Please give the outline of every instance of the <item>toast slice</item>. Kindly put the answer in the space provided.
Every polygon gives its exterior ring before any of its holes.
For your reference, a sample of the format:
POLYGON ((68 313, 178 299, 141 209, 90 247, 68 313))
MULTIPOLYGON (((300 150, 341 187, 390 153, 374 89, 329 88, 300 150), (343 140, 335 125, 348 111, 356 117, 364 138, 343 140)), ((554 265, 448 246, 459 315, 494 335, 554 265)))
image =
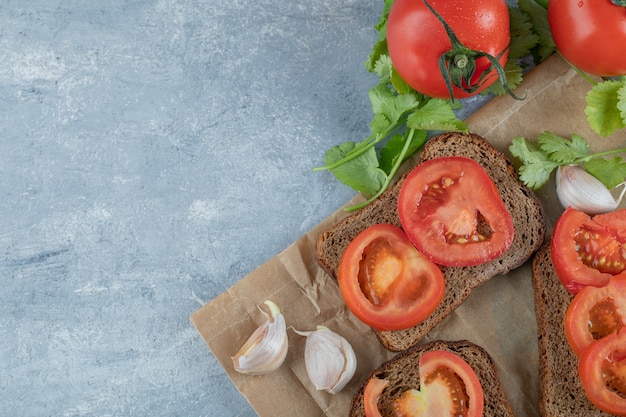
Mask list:
POLYGON ((391 407, 392 401, 409 388, 419 388, 419 358, 426 352, 436 350, 448 350, 462 357, 472 368, 480 380, 484 395, 484 417, 505 417, 514 416, 509 402, 500 384, 497 369, 491 357, 483 348, 468 341, 434 341, 424 345, 415 346, 399 354, 376 369, 363 383, 353 398, 349 412, 349 417, 364 417, 363 396, 364 390, 369 380, 375 377, 386 379, 390 382, 389 386, 384 390, 379 400, 379 408, 382 416, 390 416, 394 415, 391 407))
MULTIPOLYGON (((459 155, 469 157, 479 162, 491 177, 512 217, 515 230, 515 237, 510 247, 499 258, 480 265, 469 267, 442 267, 446 283, 444 298, 436 310, 423 322, 417 326, 404 330, 376 331, 376 335, 383 346, 390 351, 402 351, 418 343, 426 334, 459 306, 470 294, 472 289, 498 274, 503 274, 522 265, 542 244, 545 238, 546 222, 544 211, 539 200, 528 187, 521 182, 512 164, 505 155, 494 148, 486 139, 474 134, 444 133, 430 139, 420 153, 418 163, 438 157, 459 155)), ((336 279, 341 256, 352 239, 369 226, 378 223, 389 223, 401 227, 397 211, 398 195, 406 173, 400 179, 383 193, 380 197, 364 208, 345 218, 321 234, 317 243, 317 252, 318 262, 326 272, 336 279)))
POLYGON ((546 243, 535 255, 532 267, 532 278, 538 334, 539 366, 539 408, 543 417, 597 417, 610 415, 599 410, 588 400, 578 375, 578 360, 567 342, 564 330, 564 316, 573 297, 564 287, 558 279, 551 260, 549 243, 546 243))

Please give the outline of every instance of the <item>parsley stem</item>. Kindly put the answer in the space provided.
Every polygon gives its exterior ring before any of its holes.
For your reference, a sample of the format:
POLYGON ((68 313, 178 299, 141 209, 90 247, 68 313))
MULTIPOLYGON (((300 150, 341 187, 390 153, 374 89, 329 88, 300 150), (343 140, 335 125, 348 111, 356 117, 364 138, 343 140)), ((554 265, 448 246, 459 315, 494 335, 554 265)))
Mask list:
POLYGON ((362 142, 357 144, 353 149, 346 154, 346 156, 331 164, 313 168, 314 172, 325 170, 332 170, 356 158, 366 152, 375 145, 393 132, 401 124, 398 123, 391 126, 383 133, 370 136, 362 142))
POLYGON ((352 206, 345 209, 345 211, 350 212, 358 210, 366 206, 377 198, 387 189, 405 158, 406 153, 407 153, 415 133, 415 129, 410 128, 408 132, 404 145, 394 165, 391 169, 385 180, 385 181, 377 193, 364 202, 352 206))
POLYGON ((333 163, 318 167, 313 168, 314 172, 325 170, 332 170, 342 165, 359 156, 368 150, 385 137, 385 135, 379 135, 373 135, 369 137, 364 141, 356 145, 351 151, 346 154, 346 156, 337 161, 333 163))
POLYGON ((592 85, 594 86, 597 85, 597 82, 591 78, 588 74, 584 72, 567 60, 561 53, 557 51, 562 58, 582 77, 592 85))
POLYGON ((626 153, 626 148, 622 148, 620 149, 614 149, 596 153, 595 154, 591 154, 585 157, 583 157, 576 161, 577 162, 583 162, 596 158, 608 155, 620 153, 626 153))

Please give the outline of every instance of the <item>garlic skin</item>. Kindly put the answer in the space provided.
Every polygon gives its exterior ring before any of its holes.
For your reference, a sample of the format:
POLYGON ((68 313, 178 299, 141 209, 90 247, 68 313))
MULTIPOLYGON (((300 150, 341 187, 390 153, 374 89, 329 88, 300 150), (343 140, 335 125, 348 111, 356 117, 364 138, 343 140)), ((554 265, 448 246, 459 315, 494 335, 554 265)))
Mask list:
POLYGON ((581 167, 574 165, 567 165, 558 167, 556 174, 556 190, 558 198, 564 209, 570 206, 591 215, 599 214, 614 211, 619 205, 626 190, 626 188, 623 189, 618 199, 614 198, 609 189, 600 181, 581 167))
POLYGON ((305 348, 305 365, 309 378, 317 390, 325 390, 331 394, 335 394, 341 391, 353 376, 356 370, 356 356, 352 347, 348 341, 343 337, 324 326, 317 326, 317 330, 309 332, 302 332, 294 330, 297 334, 307 337, 305 348))
POLYGON ((288 342, 285 319, 277 305, 272 300, 267 300, 263 303, 270 309, 270 314, 263 312, 266 316, 267 320, 255 330, 236 354, 232 358, 234 369, 238 372, 243 374, 254 375, 265 374, 273 371, 279 368, 286 358, 288 349, 288 342))

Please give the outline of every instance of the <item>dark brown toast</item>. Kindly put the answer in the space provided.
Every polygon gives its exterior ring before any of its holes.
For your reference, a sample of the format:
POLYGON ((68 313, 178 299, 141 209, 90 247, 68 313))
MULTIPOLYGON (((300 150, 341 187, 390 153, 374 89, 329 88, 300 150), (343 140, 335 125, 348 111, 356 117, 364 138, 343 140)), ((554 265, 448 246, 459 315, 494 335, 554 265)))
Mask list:
POLYGON ((578 359, 571 349, 566 339, 564 329, 564 316, 573 297, 564 287, 558 279, 551 260, 549 245, 547 242, 535 255, 532 267, 532 280, 535 298, 535 309, 538 332, 539 368, 539 408, 543 417, 597 417, 610 415, 599 410, 588 400, 578 375, 578 359))
MULTIPOLYGON (((493 180, 505 204, 512 216, 515 230, 515 236, 510 248, 495 260, 474 267, 441 267, 447 284, 443 300, 431 316, 419 325, 406 330, 394 331, 377 331, 376 335, 384 347, 391 351, 402 351, 418 343, 426 334, 459 306, 470 294, 471 290, 496 275, 505 273, 522 265, 544 242, 546 226, 545 214, 540 202, 530 189, 521 182, 512 164, 505 155, 497 150, 486 140, 478 135, 455 133, 444 133, 429 140, 421 152, 417 163, 439 157, 456 155, 469 157, 480 163, 493 180)), ((381 223, 389 223, 401 227, 397 211, 397 197, 406 174, 368 206, 342 220, 320 235, 317 245, 318 262, 326 272, 336 279, 339 264, 344 251, 353 238, 370 225, 381 223)))
POLYGON ((436 350, 446 350, 456 353, 470 365, 480 380, 484 395, 484 417, 503 417, 514 416, 512 409, 499 381, 497 368, 489 354, 482 348, 468 341, 435 341, 424 345, 415 346, 399 354, 379 367, 366 379, 353 398, 349 413, 349 417, 364 417, 363 394, 365 387, 370 379, 376 377, 389 380, 390 384, 383 392, 379 400, 379 409, 383 417, 394 415, 391 407, 392 401, 409 388, 419 388, 419 358, 426 352, 436 350))

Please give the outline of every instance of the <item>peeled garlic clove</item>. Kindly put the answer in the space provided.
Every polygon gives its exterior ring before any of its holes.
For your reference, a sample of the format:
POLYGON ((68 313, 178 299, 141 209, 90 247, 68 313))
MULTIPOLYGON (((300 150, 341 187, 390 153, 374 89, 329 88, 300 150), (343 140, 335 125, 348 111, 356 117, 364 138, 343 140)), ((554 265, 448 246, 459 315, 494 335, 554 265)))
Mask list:
POLYGON ((300 332, 295 329, 296 333, 307 337, 305 348, 305 364, 308 376, 317 390, 325 390, 331 394, 337 393, 343 389, 353 376, 356 370, 356 356, 353 349, 350 344, 345 338, 323 326, 318 326, 316 331, 306 332, 300 332))
POLYGON ((565 209, 569 206, 591 215, 609 212, 615 210, 618 206, 624 194, 624 189, 618 199, 614 198, 609 189, 600 181, 581 167, 574 165, 568 165, 558 167, 556 174, 556 187, 557 195, 561 204, 565 209))
POLYGON ((272 300, 267 300, 263 303, 270 309, 270 314, 264 313, 267 319, 263 324, 256 329, 236 354, 232 357, 233 365, 236 371, 245 374, 263 374, 271 372, 277 369, 284 361, 286 357, 288 349, 288 343, 285 320, 283 315, 277 305, 272 300))

